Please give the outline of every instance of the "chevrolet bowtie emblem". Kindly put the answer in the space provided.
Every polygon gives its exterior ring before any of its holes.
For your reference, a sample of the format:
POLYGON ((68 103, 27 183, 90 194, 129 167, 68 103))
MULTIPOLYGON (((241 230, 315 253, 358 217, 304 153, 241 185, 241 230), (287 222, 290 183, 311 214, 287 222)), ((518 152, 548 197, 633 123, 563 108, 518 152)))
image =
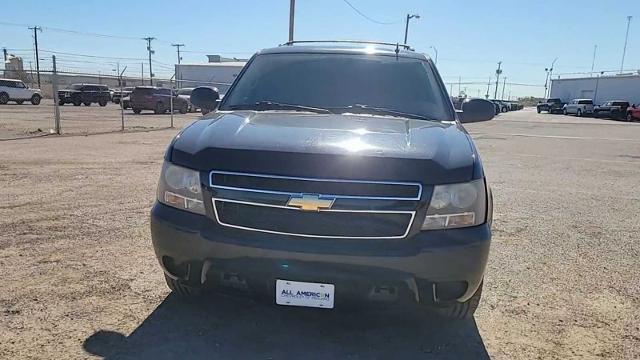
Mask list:
POLYGON ((318 195, 306 194, 301 196, 292 197, 288 200, 287 206, 294 207, 298 208, 303 211, 319 211, 322 209, 330 209, 334 203, 335 199, 331 198, 328 199, 322 198, 318 195))

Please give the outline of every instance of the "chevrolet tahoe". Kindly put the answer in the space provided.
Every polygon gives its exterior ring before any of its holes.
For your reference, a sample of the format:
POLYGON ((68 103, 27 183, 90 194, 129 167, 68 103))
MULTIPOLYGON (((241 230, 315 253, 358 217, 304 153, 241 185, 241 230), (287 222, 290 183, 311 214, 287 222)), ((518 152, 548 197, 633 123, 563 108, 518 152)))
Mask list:
POLYGON ((471 318, 480 300, 491 240, 492 196, 477 149, 462 123, 490 120, 494 115, 494 104, 483 99, 466 100, 456 112, 432 60, 402 45, 377 43, 337 42, 304 44, 296 42, 260 51, 250 59, 221 101, 215 88, 194 88, 190 98, 195 107, 214 110, 182 129, 166 149, 157 192, 157 199, 151 211, 151 235, 154 249, 169 288, 178 295, 193 296, 210 289, 239 291, 268 299, 277 305, 333 309, 366 302, 398 303, 436 312, 448 318, 471 318))

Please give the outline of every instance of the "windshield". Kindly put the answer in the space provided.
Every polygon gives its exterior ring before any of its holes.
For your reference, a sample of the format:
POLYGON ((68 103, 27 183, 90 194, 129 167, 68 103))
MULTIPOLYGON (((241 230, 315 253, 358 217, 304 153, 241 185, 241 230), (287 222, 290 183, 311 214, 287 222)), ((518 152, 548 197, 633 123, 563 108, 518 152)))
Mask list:
POLYGON ((268 54, 257 56, 250 64, 231 92, 227 96, 221 110, 248 108, 255 104, 267 102, 326 109, 336 112, 354 112, 354 107, 358 107, 358 113, 380 113, 379 109, 391 110, 397 113, 415 114, 425 118, 437 120, 451 120, 451 114, 446 106, 449 102, 440 90, 434 74, 423 60, 382 56, 334 54, 268 54))

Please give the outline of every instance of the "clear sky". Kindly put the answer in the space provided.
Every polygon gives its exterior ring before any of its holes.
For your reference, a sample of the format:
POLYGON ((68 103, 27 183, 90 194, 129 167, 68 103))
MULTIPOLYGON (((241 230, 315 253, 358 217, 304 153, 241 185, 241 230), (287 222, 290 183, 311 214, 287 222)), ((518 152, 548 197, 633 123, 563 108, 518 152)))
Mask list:
MULTIPOLYGON (((297 0, 295 39, 369 39, 402 43, 404 32, 404 19, 407 13, 418 13, 422 18, 410 20, 409 42, 416 50, 436 57, 431 45, 438 49, 438 67, 445 82, 454 82, 453 91, 458 92, 458 77, 463 78, 461 88, 473 96, 486 93, 489 76, 495 81, 497 62, 502 61, 503 76, 507 77, 506 95, 511 90, 513 96, 542 95, 546 68, 557 57, 554 73, 590 72, 594 46, 598 45, 595 70, 619 70, 628 15, 634 16, 631 25, 624 69, 640 69, 640 0, 541 0, 537 1, 495 0, 480 1, 468 0, 451 1, 447 0, 348 0, 372 21, 360 15, 343 0, 297 0)), ((274 46, 287 40, 289 0, 238 0, 126 1, 62 0, 50 1, 22 0, 3 2, 0 12, 0 45, 24 58, 27 66, 34 59, 32 32, 24 27, 5 23, 38 25, 44 28, 38 35, 41 50, 131 59, 92 58, 58 54, 60 68, 69 71, 112 73, 115 61, 128 66, 127 75, 139 75, 142 59, 146 57, 146 44, 141 37, 154 36, 154 72, 159 76, 167 76, 176 60, 176 52, 170 43, 184 43, 183 62, 206 62, 205 53, 218 54, 231 57, 248 57, 258 49, 274 46), (52 28, 118 36, 123 38, 90 36, 56 30, 52 28)), ((41 51, 42 68, 50 68, 51 53, 41 51)))

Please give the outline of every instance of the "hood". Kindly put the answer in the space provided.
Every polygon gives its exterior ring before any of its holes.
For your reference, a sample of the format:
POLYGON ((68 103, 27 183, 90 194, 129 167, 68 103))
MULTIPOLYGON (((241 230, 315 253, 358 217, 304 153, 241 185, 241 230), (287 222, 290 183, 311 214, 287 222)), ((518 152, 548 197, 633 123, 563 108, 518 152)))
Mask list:
POLYGON ((199 120, 188 127, 175 139, 170 156, 172 162, 203 171, 220 170, 297 176, 354 179, 418 181, 436 184, 468 181, 472 178, 476 156, 475 151, 465 130, 456 121, 446 123, 378 116, 337 114, 314 114, 284 111, 255 112, 251 111, 215 113, 212 118, 199 120))

